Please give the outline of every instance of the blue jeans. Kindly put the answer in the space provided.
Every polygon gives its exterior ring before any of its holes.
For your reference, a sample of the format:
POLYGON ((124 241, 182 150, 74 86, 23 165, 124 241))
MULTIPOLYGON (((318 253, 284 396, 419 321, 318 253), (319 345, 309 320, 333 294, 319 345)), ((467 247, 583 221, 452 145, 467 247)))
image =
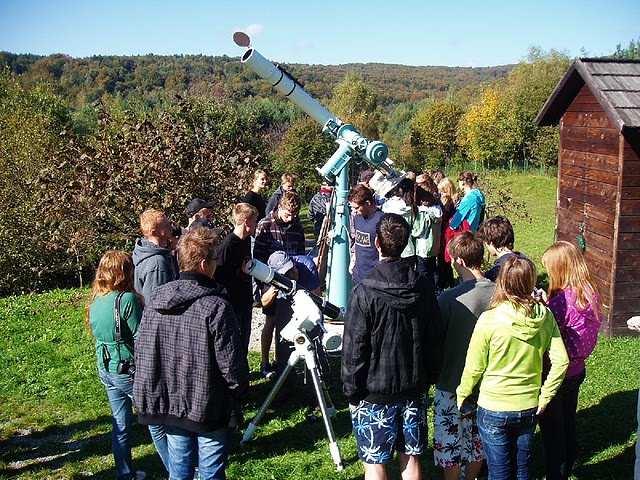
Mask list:
MULTIPOLYGON (((129 434, 133 419, 132 408, 133 386, 133 377, 99 370, 99 377, 105 387, 112 413, 112 447, 116 469, 117 478, 127 480, 136 476, 132 466, 131 451, 129 440, 129 434)), ((149 425, 149 430, 157 451, 168 472, 168 456, 166 436, 163 425, 149 425)))
POLYGON ((228 433, 226 428, 204 433, 195 433, 177 427, 167 426, 167 440, 170 463, 170 480, 190 480, 194 477, 195 465, 194 459, 198 457, 199 480, 224 480, 227 455, 228 433))
POLYGON ((517 478, 517 480, 528 480, 532 442, 536 424, 536 408, 521 411, 493 412, 478 406, 477 420, 479 431, 481 437, 489 471, 489 480, 507 480, 517 478))

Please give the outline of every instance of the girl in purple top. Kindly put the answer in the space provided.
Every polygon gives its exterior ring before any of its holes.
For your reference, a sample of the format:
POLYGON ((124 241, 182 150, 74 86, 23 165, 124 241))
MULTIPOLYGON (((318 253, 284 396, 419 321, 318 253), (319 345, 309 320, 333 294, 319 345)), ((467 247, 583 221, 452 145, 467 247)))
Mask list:
POLYGON ((540 424, 545 452, 547 480, 569 479, 576 456, 576 415, 579 389, 585 377, 585 360, 593 351, 596 345, 601 319, 599 299, 582 253, 573 244, 560 240, 547 249, 543 255, 542 262, 549 275, 548 306, 553 313, 558 324, 570 361, 563 384, 540 418, 540 424))

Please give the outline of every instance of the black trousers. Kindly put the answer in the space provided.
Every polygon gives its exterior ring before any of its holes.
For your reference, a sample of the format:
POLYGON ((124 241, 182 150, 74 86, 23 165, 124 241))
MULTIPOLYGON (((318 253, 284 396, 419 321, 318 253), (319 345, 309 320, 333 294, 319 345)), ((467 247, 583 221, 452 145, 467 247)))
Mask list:
POLYGON ((431 281, 435 289, 438 283, 438 273, 437 268, 436 257, 424 257, 416 256, 416 272, 421 275, 428 277, 431 281))
POLYGON ((539 419, 539 423, 541 431, 545 454, 546 480, 566 480, 570 477, 577 454, 576 431, 576 417, 579 389, 585 378, 585 370, 579 375, 567 378, 563 382, 555 397, 551 401, 539 419))
POLYGON ((455 286, 452 264, 444 261, 444 255, 440 255, 437 260, 437 276, 438 278, 436 286, 439 292, 455 286))

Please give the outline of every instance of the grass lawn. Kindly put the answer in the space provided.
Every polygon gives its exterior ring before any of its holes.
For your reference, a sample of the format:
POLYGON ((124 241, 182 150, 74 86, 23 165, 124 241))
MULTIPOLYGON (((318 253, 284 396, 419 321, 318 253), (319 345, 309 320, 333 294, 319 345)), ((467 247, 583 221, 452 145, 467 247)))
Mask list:
MULTIPOLYGON (((110 447, 110 413, 105 393, 97 378, 92 340, 83 325, 83 306, 87 290, 60 290, 42 294, 0 299, 0 474, 0 478, 49 479, 95 478, 110 479, 115 477, 110 447)), ((579 479, 631 479, 635 436, 635 408, 637 395, 639 338, 602 339, 589 361, 587 379, 581 390, 578 434, 581 444, 575 476, 579 479)), ((228 477, 234 479, 306 479, 311 475, 316 479, 354 479, 362 477, 362 467, 357 461, 346 404, 339 392, 338 367, 331 371, 332 396, 339 410, 334 422, 346 468, 343 473, 336 473, 329 455, 322 421, 310 423, 305 417, 304 402, 299 398, 281 399, 259 428, 255 440, 231 453, 228 477)), ((528 175, 512 175, 491 180, 508 186, 526 203, 532 222, 514 220, 518 248, 530 255, 538 263, 543 250, 553 239, 555 183, 553 179, 528 175)), ((135 464, 152 478, 165 478, 146 429, 136 426, 133 440, 135 464)), ((251 418, 268 392, 269 384, 262 380, 254 379, 245 414, 247 421, 251 418)), ((432 466, 431 450, 423 457, 428 478, 441 478, 432 466)), ((541 455, 538 436, 534 465, 537 478, 541 478, 541 455)), ((257 370, 258 355, 251 354, 252 369, 257 370)))

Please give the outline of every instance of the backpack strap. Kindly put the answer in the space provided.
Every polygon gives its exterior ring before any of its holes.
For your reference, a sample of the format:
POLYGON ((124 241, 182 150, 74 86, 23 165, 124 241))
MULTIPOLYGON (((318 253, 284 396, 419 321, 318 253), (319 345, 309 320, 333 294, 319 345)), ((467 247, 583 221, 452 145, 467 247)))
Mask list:
POLYGON ((114 335, 116 343, 119 345, 122 341, 122 328, 121 324, 122 320, 120 312, 121 302, 123 295, 124 297, 124 292, 118 292, 114 302, 114 312, 113 316, 114 320, 115 335, 114 335))

